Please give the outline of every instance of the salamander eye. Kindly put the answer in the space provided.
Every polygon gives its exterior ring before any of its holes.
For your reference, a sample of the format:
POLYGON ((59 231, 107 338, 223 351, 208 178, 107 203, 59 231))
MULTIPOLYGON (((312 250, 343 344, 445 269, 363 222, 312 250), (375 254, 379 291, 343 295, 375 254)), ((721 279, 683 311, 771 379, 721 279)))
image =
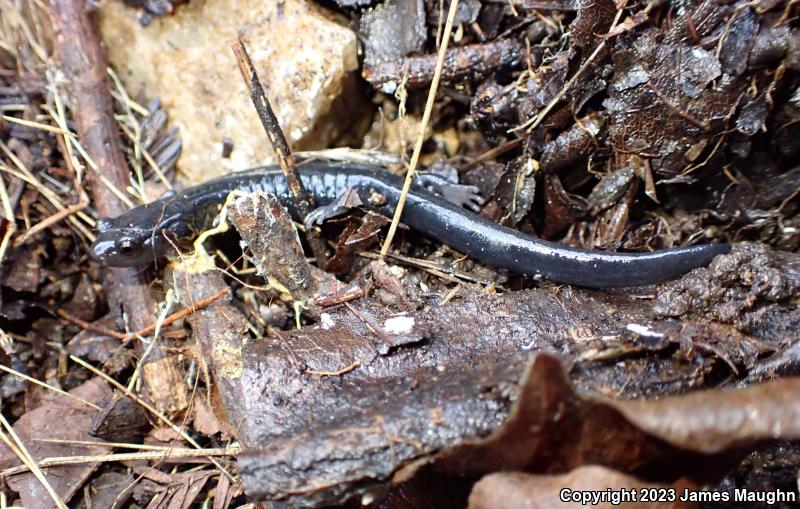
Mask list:
POLYGON ((128 238, 123 238, 116 242, 116 246, 117 251, 123 255, 128 256, 133 255, 137 251, 136 244, 134 241, 128 238))

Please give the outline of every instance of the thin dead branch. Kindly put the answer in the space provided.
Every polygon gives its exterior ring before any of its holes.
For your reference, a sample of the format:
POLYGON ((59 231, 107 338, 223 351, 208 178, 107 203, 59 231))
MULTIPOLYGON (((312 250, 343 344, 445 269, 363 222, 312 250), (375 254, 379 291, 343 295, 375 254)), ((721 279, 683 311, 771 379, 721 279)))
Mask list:
MULTIPOLYGON (((78 135, 89 159, 93 161, 98 170, 88 174, 92 198, 95 209, 104 216, 114 217, 125 211, 125 204, 111 189, 125 189, 129 180, 129 172, 121 147, 113 112, 113 107, 107 79, 107 64, 98 37, 87 11, 88 5, 81 0, 53 0, 52 12, 56 33, 54 44, 60 65, 71 87, 72 112, 76 122, 78 135), (104 180, 109 182, 110 186, 104 184, 104 180)), ((140 328, 151 313, 153 306, 144 280, 136 269, 125 268, 112 270, 113 280, 120 286, 115 290, 114 286, 109 286, 109 296, 116 299, 117 308, 122 308, 134 327, 140 328)))
MULTIPOLYGON (((268 99, 253 63, 241 38, 237 38, 236 42, 232 46, 240 71, 250 94, 251 99, 258 114, 266 134, 272 145, 294 201, 302 222, 314 207, 313 199, 304 186, 297 170, 294 158, 279 122, 268 99)), ((327 259, 324 241, 312 233, 309 237, 309 244, 321 267, 327 259)))

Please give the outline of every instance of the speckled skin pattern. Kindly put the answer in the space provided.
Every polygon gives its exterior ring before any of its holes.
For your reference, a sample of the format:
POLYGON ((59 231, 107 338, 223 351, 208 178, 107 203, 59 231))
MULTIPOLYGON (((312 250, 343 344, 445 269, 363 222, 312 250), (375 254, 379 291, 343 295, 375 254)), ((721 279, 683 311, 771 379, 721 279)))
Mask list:
MULTIPOLYGON (((451 203, 416 185, 408 195, 401 221, 411 228, 491 266, 533 276, 538 275, 554 282, 594 288, 643 286, 674 279, 694 268, 707 265, 716 255, 730 252, 729 244, 707 244, 642 253, 593 252, 539 239, 493 222, 451 203)), ((171 250, 171 243, 165 238, 187 239, 208 228, 229 193, 233 190, 274 192, 296 217, 285 179, 279 168, 274 166, 257 168, 224 176, 135 208, 116 218, 100 220, 92 255, 108 266, 135 266, 151 263, 171 250)), ((329 205, 348 189, 356 191, 364 207, 389 215, 393 213, 401 192, 403 180, 379 167, 329 162, 312 162, 300 165, 298 169, 308 192, 313 195, 317 206, 329 205)))

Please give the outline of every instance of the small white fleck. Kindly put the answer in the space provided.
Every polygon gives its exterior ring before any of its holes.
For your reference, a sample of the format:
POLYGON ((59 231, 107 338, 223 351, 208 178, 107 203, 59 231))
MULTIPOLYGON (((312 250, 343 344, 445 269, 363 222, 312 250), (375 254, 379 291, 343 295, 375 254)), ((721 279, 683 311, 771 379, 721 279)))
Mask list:
POLYGON ((401 334, 410 333, 413 329, 415 322, 414 317, 402 316, 395 316, 397 317, 388 318, 384 323, 384 331, 391 334, 401 334))
POLYGON ((335 325, 335 323, 331 315, 327 313, 321 313, 320 317, 321 325, 322 329, 327 330, 331 328, 335 325))
POLYGON ((648 337, 659 338, 664 337, 664 333, 654 331, 647 326, 633 323, 625 325, 627 330, 636 334, 643 337, 648 337))
POLYGON ((393 81, 389 81, 389 82, 383 84, 381 88, 382 92, 388 95, 393 95, 397 89, 397 85, 398 84, 393 81))

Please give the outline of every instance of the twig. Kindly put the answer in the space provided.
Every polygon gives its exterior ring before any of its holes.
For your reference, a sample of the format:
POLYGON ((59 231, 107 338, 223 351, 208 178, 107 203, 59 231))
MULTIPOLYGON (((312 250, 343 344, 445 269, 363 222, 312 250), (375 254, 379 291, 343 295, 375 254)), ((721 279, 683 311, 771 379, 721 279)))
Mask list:
POLYGON ((258 76, 257 72, 253 64, 241 38, 237 38, 237 42, 232 45, 241 73, 265 131, 275 151, 280 166, 286 178, 289 189, 303 218, 313 209, 311 199, 302 182, 297 172, 293 156, 288 144, 258 76))
MULTIPOLYGON (((575 73, 567 82, 550 102, 535 116, 519 126, 509 130, 509 132, 514 132, 525 129, 530 132, 538 126, 552 109, 556 106, 599 54, 605 47, 608 39, 603 39, 575 73)), ((617 11, 614 19, 608 31, 612 32, 618 23, 625 8, 627 0, 621 4, 617 11)))
MULTIPOLYGON (((4 164, 0 162, 0 170, 15 176, 33 187, 57 210, 62 210, 66 208, 54 191, 45 185, 34 175, 8 146, 0 139, 0 148, 19 171, 15 171, 4 164)), ((89 224, 94 224, 92 220, 87 216, 81 216, 83 212, 79 212, 73 216, 68 218, 73 225, 77 229, 88 238, 93 239, 93 234, 75 217, 79 217, 89 224)))
MULTIPOLYGON (((166 317, 160 325, 162 328, 171 324, 176 321, 181 319, 213 303, 221 298, 229 292, 230 288, 224 288, 209 297, 195 303, 191 306, 180 310, 166 317)), ((134 333, 128 334, 124 341, 128 341, 134 337, 141 336, 146 336, 153 333, 158 325, 154 323, 134 333)))
MULTIPOLYGON (((86 194, 84 187, 84 168, 73 150, 73 144, 70 140, 75 137, 66 133, 56 135, 56 140, 63 155, 65 163, 68 169, 74 176, 74 186, 78 192, 82 199, 79 201, 83 201, 86 194)), ((47 105, 45 109, 53 120, 62 130, 68 126, 66 118, 66 109, 61 99, 56 81, 53 71, 48 70, 46 73, 47 80, 52 94, 55 110, 47 105)), ((95 237, 86 237, 93 243, 95 237)), ((88 224, 94 225, 93 219, 88 224)))
POLYGON ((30 470, 33 475, 38 479, 50 496, 55 504, 60 509, 67 509, 66 505, 60 497, 55 491, 41 470, 36 464, 33 458, 21 440, 5 417, 0 412, 0 422, 7 433, 0 431, 0 438, 20 459, 30 470))
MULTIPOLYGON (((144 460, 156 460, 161 461, 180 458, 210 458, 220 456, 235 456, 241 452, 240 447, 229 447, 227 448, 199 449, 175 448, 168 448, 164 450, 143 452, 77 456, 49 457, 42 459, 35 463, 39 467, 47 467, 90 463, 144 460)), ((29 470, 29 466, 25 465, 15 466, 0 471, 0 478, 21 473, 29 470)), ((89 445, 106 446, 103 442, 89 445)))
POLYGON ((22 236, 15 240, 15 246, 21 245, 34 235, 43 230, 86 208, 88 206, 88 202, 80 202, 59 211, 38 223, 25 232, 22 236))
POLYGON ((333 371, 320 371, 308 369, 305 370, 305 373, 316 376, 321 377, 327 377, 340 376, 349 372, 361 365, 361 361, 357 359, 350 365, 339 370, 333 371))
POLYGON ((10 243, 10 240, 16 231, 16 223, 12 206, 7 191, 4 178, 0 175, 0 203, 2 206, 3 214, 7 220, 8 226, 4 235, 0 243, 0 265, 5 258, 5 254, 10 243))
POLYGON ((127 388, 129 390, 133 390, 140 376, 144 367, 148 362, 148 357, 153 351, 157 351, 156 347, 159 334, 165 319, 175 302, 175 295, 173 291, 169 289, 164 300, 158 306, 160 310, 155 323, 154 334, 153 338, 149 342, 145 342, 147 346, 140 356, 137 362, 133 373, 130 378, 127 388))
MULTIPOLYGON (((76 356, 69 354, 70 359, 108 382, 148 411, 178 434, 191 445, 197 449, 202 451, 202 447, 180 427, 173 423, 170 419, 160 412, 137 394, 128 390, 121 384, 112 377, 76 356)), ((213 464, 226 476, 231 477, 230 473, 218 462, 214 459, 210 459, 213 464)))
POLYGON ((175 445, 161 445, 139 444, 135 444, 128 442, 102 442, 99 440, 76 440, 60 438, 33 438, 33 442, 42 442, 46 444, 87 445, 91 447, 106 447, 110 449, 134 449, 138 451, 170 451, 175 449, 175 445))
POLYGON ((502 144, 492 148, 479 155, 465 166, 462 171, 467 171, 486 161, 494 159, 497 157, 514 148, 522 142, 524 138, 514 138, 502 144))
MULTIPOLYGON (((139 451, 164 451, 175 450, 174 445, 155 445, 134 443, 122 442, 114 442, 94 440, 53 439, 45 438, 33 438, 32 441, 45 443, 75 445, 80 445, 102 447, 110 448, 133 449, 139 451)), ((188 450, 196 451, 194 448, 188 450)))
MULTIPOLYGON (((265 131, 272 145, 282 171, 285 176, 287 184, 302 222, 313 209, 313 200, 305 188, 297 170, 294 159, 287 141, 269 101, 251 59, 241 38, 237 37, 236 41, 232 46, 240 71, 265 131)), ((327 259, 325 246, 322 240, 312 234, 309 238, 309 243, 320 267, 327 259)))
MULTIPOLYGON (((136 178, 136 186, 131 186, 136 188, 137 193, 144 198, 144 178, 140 162, 141 150, 141 146, 139 142, 141 135, 141 129, 139 124, 136 120, 129 105, 127 93, 115 73, 111 69, 107 69, 107 73, 112 80, 118 92, 122 97, 121 103, 124 107, 127 113, 124 118, 133 125, 135 135, 131 137, 134 145, 134 156, 131 162, 136 178)), ((111 90, 110 92, 114 98, 114 93, 111 90)))
POLYGON ((141 142, 137 139, 135 134, 130 131, 130 129, 123 125, 121 125, 125 134, 135 145, 139 147, 142 156, 156 175, 161 183, 169 190, 173 190, 174 188, 167 178, 164 172, 147 149, 141 146, 141 142))
POLYGON ((364 294, 363 289, 357 285, 352 285, 331 294, 322 295, 311 301, 312 305, 322 308, 329 307, 345 303, 351 300, 360 299, 364 294))
POLYGON ((59 307, 55 312, 58 316, 76 325, 85 330, 108 336, 121 340, 125 340, 129 337, 127 334, 118 332, 113 330, 96 326, 91 323, 85 321, 68 313, 59 307))
POLYGON ((408 193, 410 189, 421 152, 427 128, 435 100, 446 54, 458 5, 458 0, 451 0, 441 44, 439 50, 435 72, 430 86, 426 104, 415 145, 406 175, 403 187, 387 236, 380 252, 380 262, 384 261, 397 230, 408 193))
MULTIPOLYGON (((76 124, 80 144, 74 145, 86 158, 93 170, 87 174, 94 208, 102 215, 114 218, 125 211, 124 195, 119 196, 112 190, 125 189, 129 181, 129 172, 118 134, 118 127, 114 119, 113 104, 108 84, 106 59, 97 34, 87 11, 89 5, 83 0, 51 0, 51 12, 56 33, 54 45, 60 66, 70 85, 71 108, 76 124)), ((112 309, 121 307, 135 328, 142 326, 153 308, 145 280, 134 267, 112 269, 113 277, 106 281, 108 293, 112 300, 112 309)), ((76 141, 71 137, 67 137, 72 142, 76 141)))
MULTIPOLYGON (((391 253, 387 253, 387 257, 397 261, 398 263, 422 269, 429 273, 446 281, 456 283, 462 280, 473 283, 489 284, 493 282, 481 280, 468 273, 454 270, 448 272, 444 272, 438 268, 437 264, 429 260, 418 259, 391 253)), ((380 255, 366 251, 356 253, 358 256, 373 260, 380 260, 380 255)))
POLYGON ((68 131, 66 131, 58 127, 31 121, 15 117, 3 115, 0 115, 2 119, 10 122, 15 123, 28 127, 42 130, 56 134, 68 135, 72 134, 68 131))
MULTIPOLYGON (((97 326, 72 315, 61 309, 56 309, 55 313, 60 317, 77 325, 83 329, 116 338, 124 342, 128 342, 137 337, 142 337, 147 336, 155 332, 158 323, 154 323, 142 328, 135 332, 123 333, 97 326)), ((195 312, 209 305, 218 300, 231 290, 227 288, 219 291, 207 298, 197 302, 192 306, 180 310, 166 317, 160 324, 162 328, 195 312)))
POLYGON ((92 192, 95 207, 102 215, 114 217, 126 210, 110 189, 98 182, 101 172, 118 188, 125 189, 129 180, 129 171, 121 148, 117 127, 113 115, 113 106, 106 76, 107 63, 101 47, 99 38, 86 11, 87 7, 83 0, 51 0, 54 25, 57 30, 55 44, 60 66, 69 82, 71 91, 72 109, 81 143, 100 171, 88 173, 93 181, 92 192))
MULTIPOLYGON (((441 73, 448 82, 470 76, 486 76, 491 70, 514 68, 521 63, 525 47, 515 39, 499 39, 489 42, 457 47, 447 51, 441 73)), ((406 83, 409 89, 419 89, 431 84, 431 77, 435 72, 437 61, 432 55, 409 57, 372 64, 364 63, 363 76, 377 90, 386 89, 389 84, 394 90, 407 72, 408 78, 406 83)))
POLYGON ((6 366, 0 364, 0 370, 1 370, 30 382, 74 400, 80 403, 99 411, 103 409, 99 406, 75 395, 41 381, 6 366))

